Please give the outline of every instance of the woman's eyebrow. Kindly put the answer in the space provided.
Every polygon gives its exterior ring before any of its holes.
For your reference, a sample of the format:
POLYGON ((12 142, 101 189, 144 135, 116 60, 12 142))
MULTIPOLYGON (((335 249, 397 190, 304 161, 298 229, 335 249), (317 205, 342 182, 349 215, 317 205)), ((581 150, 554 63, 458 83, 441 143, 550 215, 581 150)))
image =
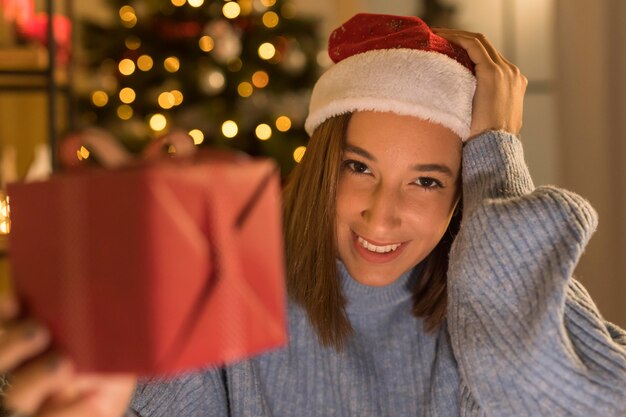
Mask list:
POLYGON ((441 164, 417 164, 412 167, 413 170, 424 172, 424 171, 429 172, 438 172, 446 175, 450 177, 454 177, 452 171, 448 166, 441 164))
POLYGON ((351 152, 359 155, 371 161, 375 162, 377 161, 375 157, 363 148, 353 145, 349 144, 346 144, 344 148, 344 152, 351 152))

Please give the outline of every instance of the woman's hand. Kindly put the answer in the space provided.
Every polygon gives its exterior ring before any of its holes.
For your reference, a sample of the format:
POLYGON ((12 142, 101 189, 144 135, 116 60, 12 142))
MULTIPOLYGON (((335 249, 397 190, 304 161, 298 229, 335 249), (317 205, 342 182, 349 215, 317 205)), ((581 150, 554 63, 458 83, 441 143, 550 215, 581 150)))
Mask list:
POLYGON ((31 319, 15 319, 18 315, 18 305, 14 298, 3 296, 0 300, 0 374, 8 374, 8 384, 4 388, 3 405, 12 415, 34 417, 72 417, 76 416, 103 417, 122 417, 126 411, 136 383, 134 376, 106 376, 77 374, 70 360, 61 354, 50 349, 50 334, 44 326, 31 319))
POLYGON ((523 100, 528 82, 526 78, 517 67, 504 58, 493 46, 484 35, 457 30, 437 28, 432 28, 436 34, 464 48, 468 52, 470 59, 474 62, 477 81, 477 88, 474 96, 470 139, 485 131, 492 130, 503 130, 515 134, 519 134, 522 124, 523 100))

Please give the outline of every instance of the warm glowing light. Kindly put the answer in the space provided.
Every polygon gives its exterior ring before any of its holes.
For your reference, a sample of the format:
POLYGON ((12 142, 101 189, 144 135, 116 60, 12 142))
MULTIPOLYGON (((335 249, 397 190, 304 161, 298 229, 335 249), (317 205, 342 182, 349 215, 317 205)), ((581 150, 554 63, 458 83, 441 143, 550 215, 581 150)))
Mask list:
POLYGON ((172 90, 171 93, 173 95, 175 102, 174 100, 174 105, 177 105, 175 106, 182 104, 184 98, 182 92, 181 92, 178 90, 172 90))
POLYGON ((269 60, 275 56, 276 52, 274 45, 268 42, 261 44, 258 50, 258 53, 261 58, 265 60, 269 60))
POLYGON ((137 22, 137 17, 134 8, 128 5, 126 5, 121 7, 119 11, 119 15, 123 25, 128 28, 134 27, 137 22))
POLYGON ((134 112, 133 111, 132 107, 126 104, 123 104, 117 107, 117 114, 120 119, 124 120, 128 120, 132 118, 134 112))
POLYGON ((209 75, 208 80, 209 84, 213 89, 218 90, 222 88, 225 84, 225 78, 224 74, 219 71, 214 71, 209 75))
POLYGON ((294 150, 293 155, 295 162, 299 163, 302 159, 305 153, 306 149, 306 147, 304 146, 299 146, 294 150))
POLYGON ((213 38, 207 35, 203 36, 199 39, 199 46, 202 51, 206 52, 210 52, 214 48, 215 44, 213 38))
POLYGON ((9 234, 11 229, 10 212, 9 197, 0 195, 0 234, 9 234))
POLYGON ((242 97, 246 98, 251 96, 253 92, 253 85, 248 82, 243 82, 238 85, 238 94, 242 97))
POLYGON ((124 17, 128 15, 135 15, 135 11, 134 8, 128 5, 123 5, 119 10, 119 15, 122 20, 124 20, 124 17))
POLYGON ((164 115, 158 113, 153 115, 152 115, 149 120, 149 124, 151 129, 155 131, 160 131, 164 130, 167 125, 167 120, 164 115))
POLYGON ((130 35, 132 36, 128 36, 125 40, 125 45, 128 49, 133 50, 134 50, 138 49, 141 45, 141 39, 136 36, 130 35))
POLYGON ((178 58, 176 57, 172 56, 167 58, 164 61, 164 68, 169 72, 173 73, 179 70, 180 66, 180 62, 178 58))
POLYGON ((145 71, 149 71, 153 66, 153 59, 148 55, 144 55, 146 54, 140 56, 137 60, 137 67, 141 70, 145 72, 145 71))
POLYGON ((239 16, 241 12, 241 9, 239 5, 236 1, 230 1, 223 5, 222 11, 225 17, 229 19, 233 19, 239 16))
POLYGON ((158 104, 164 109, 168 109, 172 108, 175 104, 175 99, 174 95, 170 92, 164 92, 159 95, 158 100, 158 104))
POLYGON ((204 0, 187 0, 189 5, 196 8, 201 6, 204 4, 204 0))
POLYGON ((99 90, 92 93, 92 101, 94 105, 100 107, 104 107, 108 102, 109 98, 107 93, 99 90))
POLYGON ((194 129, 188 132, 190 136, 191 136, 193 140, 195 145, 199 145, 200 144, 204 141, 204 136, 203 132, 198 129, 194 129))
POLYGON ((121 60, 118 66, 119 72, 124 75, 131 75, 135 70, 135 63, 130 59, 126 58, 121 60))
POLYGON ((281 8, 281 14, 284 18, 288 19, 292 19, 295 18, 296 14, 296 8, 294 4, 292 3, 285 3, 281 8))
POLYGON ((179 7, 183 6, 186 2, 186 0, 171 0, 171 2, 174 6, 179 7))
POLYGON ((82 147, 76 152, 78 160, 84 160, 89 158, 90 154, 90 152, 84 146, 80 146, 82 147))
POLYGON ((276 2, 276 0, 261 0, 261 2, 265 7, 269 7, 273 6, 276 2))
POLYGON ((256 88, 263 88, 267 86, 269 82, 269 76, 266 71, 259 70, 254 73, 252 77, 252 82, 256 88))
POLYGON ((127 104, 131 103, 135 100, 136 96, 135 92, 132 88, 126 87, 121 90, 120 89, 119 95, 120 101, 127 104))
POLYGON ((240 71, 243 65, 242 59, 236 58, 231 60, 228 63, 228 69, 232 72, 236 72, 240 71))
POLYGON ((258 139, 263 140, 269 140, 272 135, 272 130, 270 126, 266 124, 261 124, 256 127, 255 132, 256 135, 258 139))
POLYGON ((264 13, 262 19, 264 25, 269 28, 273 28, 277 26, 279 22, 279 18, 278 14, 272 11, 271 11, 264 13))
POLYGON ((286 116, 281 116, 276 119, 276 124, 275 122, 276 127, 279 131, 284 132, 288 131, 291 127, 292 123, 290 118, 286 116))
POLYGON ((236 123, 231 120, 227 120, 229 121, 225 121, 222 125, 222 132, 225 137, 229 138, 233 138, 237 135, 238 131, 238 127, 236 123))

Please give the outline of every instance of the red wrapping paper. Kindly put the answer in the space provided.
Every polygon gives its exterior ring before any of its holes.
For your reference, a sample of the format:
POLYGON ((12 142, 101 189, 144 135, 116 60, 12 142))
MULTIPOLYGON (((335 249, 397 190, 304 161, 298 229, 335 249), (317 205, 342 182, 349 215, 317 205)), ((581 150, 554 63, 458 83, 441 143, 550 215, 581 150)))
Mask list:
POLYGON ((280 186, 276 165, 266 160, 216 156, 189 162, 164 161, 147 166, 111 171, 100 169, 59 175, 46 182, 9 185, 12 222, 10 257, 15 286, 28 311, 50 326, 55 343, 72 357, 80 370, 102 372, 133 372, 145 375, 166 374, 211 365, 220 365, 245 358, 286 344, 284 269, 281 223, 280 186))

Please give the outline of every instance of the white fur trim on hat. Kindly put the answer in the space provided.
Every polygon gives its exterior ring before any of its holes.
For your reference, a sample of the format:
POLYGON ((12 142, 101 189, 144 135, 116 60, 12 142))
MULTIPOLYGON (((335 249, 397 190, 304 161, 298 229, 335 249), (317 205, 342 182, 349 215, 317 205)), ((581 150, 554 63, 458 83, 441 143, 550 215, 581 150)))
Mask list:
POLYGON ((476 87, 476 79, 470 71, 458 62, 440 53, 411 49, 387 49, 367 51, 347 58, 334 65, 321 76, 314 87, 309 108, 309 114, 305 123, 307 134, 312 135, 316 128, 329 118, 354 111, 369 111, 392 112, 397 114, 413 116, 438 123, 450 129, 465 140, 469 137, 471 120, 473 95, 476 87))

